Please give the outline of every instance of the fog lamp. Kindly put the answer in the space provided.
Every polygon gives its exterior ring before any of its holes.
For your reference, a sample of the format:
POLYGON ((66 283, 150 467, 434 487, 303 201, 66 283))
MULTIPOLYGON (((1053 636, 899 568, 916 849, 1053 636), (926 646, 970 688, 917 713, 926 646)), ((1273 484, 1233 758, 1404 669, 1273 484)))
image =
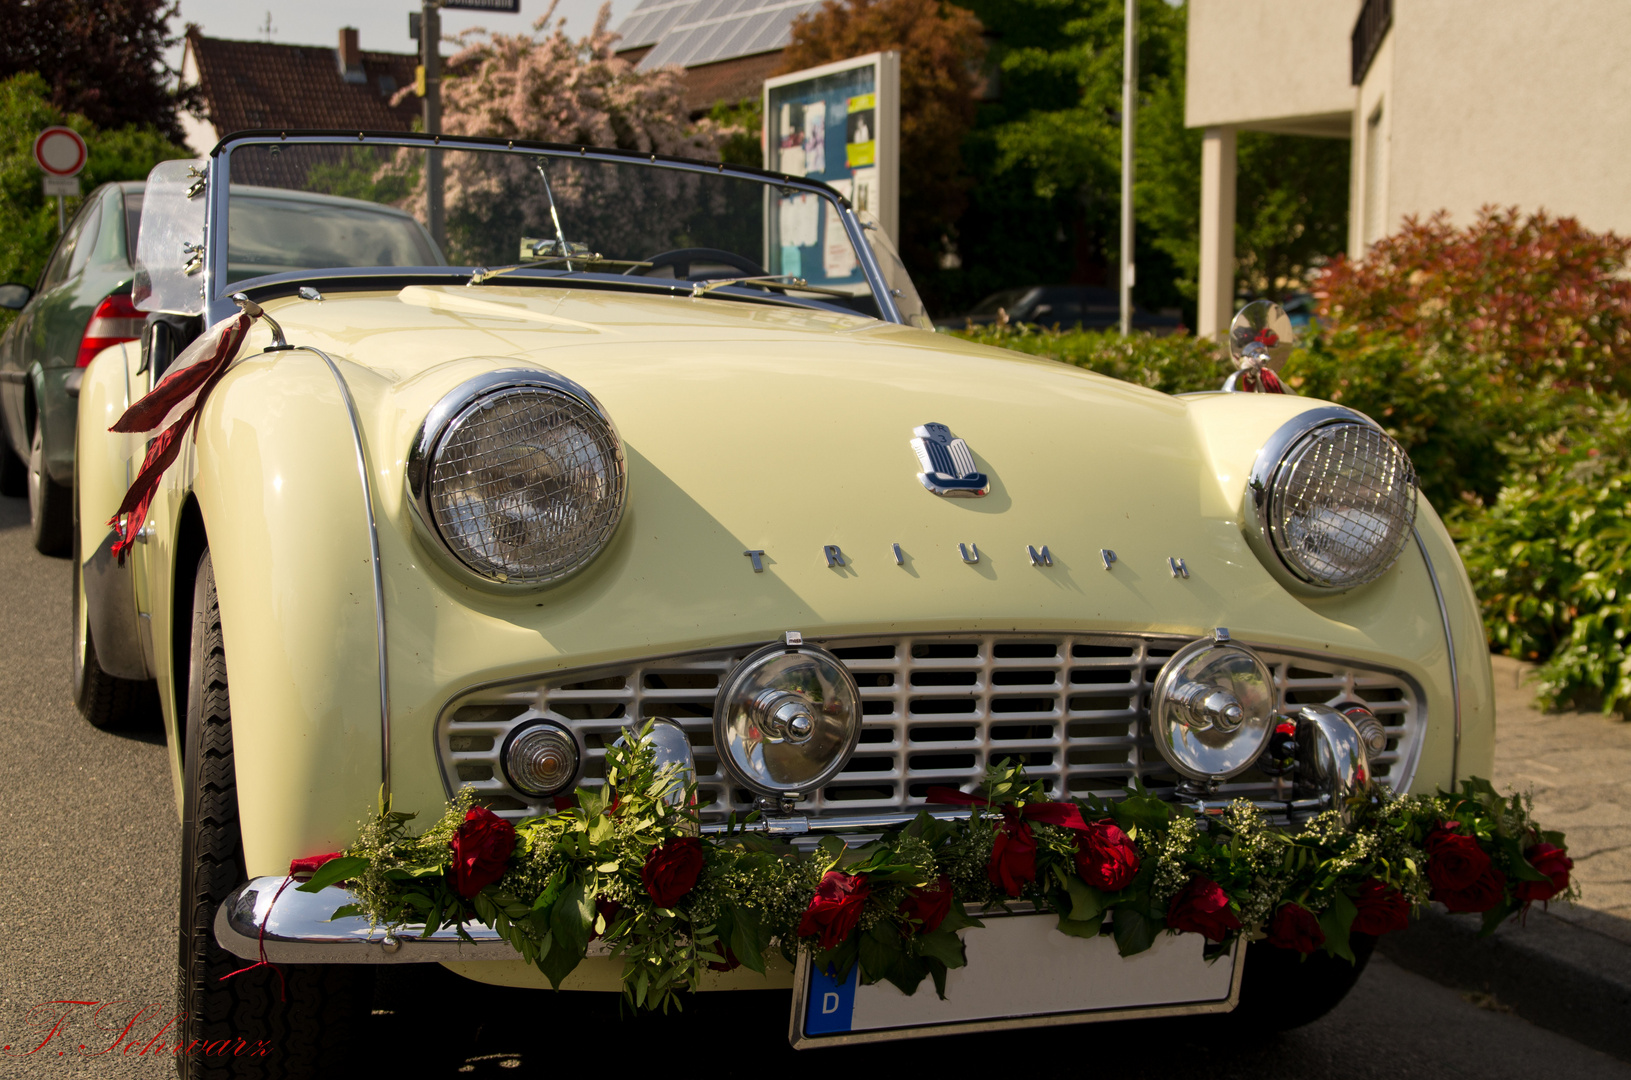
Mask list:
POLYGON ((859 739, 862 715, 858 690, 851 674, 838 659, 816 645, 779 644, 758 650, 742 661, 723 683, 714 714, 715 743, 722 763, 736 780, 759 794, 780 798, 795 797, 822 786, 843 769, 859 739))
POLYGON ((551 722, 541 722, 520 727, 509 737, 503 752, 503 767, 512 786, 525 794, 537 797, 551 796, 568 789, 577 777, 581 756, 576 740, 563 728, 551 722))
POLYGON ((1158 751, 1177 773, 1190 780, 1215 782, 1228 779, 1250 769, 1264 749, 1274 730, 1273 714, 1274 696, 1271 675, 1265 663, 1249 649, 1230 640, 1222 628, 1212 638, 1196 640, 1180 648, 1163 667, 1154 684, 1150 712, 1152 732, 1158 751))

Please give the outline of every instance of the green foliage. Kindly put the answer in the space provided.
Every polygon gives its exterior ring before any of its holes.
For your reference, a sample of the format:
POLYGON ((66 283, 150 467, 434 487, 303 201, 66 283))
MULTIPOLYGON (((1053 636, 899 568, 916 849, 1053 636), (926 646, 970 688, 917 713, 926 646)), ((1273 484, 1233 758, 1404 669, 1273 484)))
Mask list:
MULTIPOLYGON (((51 105, 49 88, 41 77, 28 72, 0 82, 0 281, 35 284, 57 240, 56 199, 43 196, 40 170, 32 156, 32 143, 42 128, 62 124, 78 132, 87 141, 88 159, 80 178, 81 190, 88 196, 99 184, 113 181, 143 179, 157 161, 189 155, 153 128, 128 127, 100 132, 80 115, 64 116, 51 105)), ((78 210, 81 198, 66 200, 69 218, 78 210)), ((5 312, 0 328, 15 315, 5 312)))
MULTIPOLYGON (((1429 898, 1422 843, 1429 829, 1448 818, 1460 821, 1511 881, 1546 880, 1524 860, 1527 846, 1541 840, 1563 847, 1562 835, 1538 830, 1523 799, 1501 799, 1485 781, 1469 781, 1460 796, 1396 797, 1378 788, 1341 809, 1328 810, 1295 830, 1274 827, 1254 805, 1239 800, 1217 816, 1162 802, 1136 782, 1123 799, 1050 802, 1020 766, 1005 759, 988 770, 966 820, 920 817, 858 847, 831 833, 810 853, 736 826, 694 841, 696 817, 666 801, 681 781, 673 766, 657 769, 650 744, 633 732, 625 745, 607 748, 607 786, 576 791, 576 807, 521 822, 501 878, 466 901, 451 888, 452 843, 474 799, 466 789, 425 834, 410 834, 412 815, 383 809, 342 857, 323 866, 301 890, 313 892, 345 880, 355 901, 335 914, 361 914, 396 931, 415 926, 423 936, 475 919, 492 928, 557 986, 581 961, 597 936, 623 961, 623 992, 639 1008, 681 1007, 680 991, 695 988, 706 967, 742 964, 763 973, 763 955, 776 942, 788 960, 807 949, 813 962, 842 976, 858 965, 862 982, 888 981, 910 995, 928 978, 943 997, 947 972, 968 963, 958 931, 981 926, 964 905, 1001 910, 1011 900, 1028 901, 1056 915, 1061 932, 1084 938, 1112 933, 1122 956, 1144 952, 1164 929, 1171 899, 1197 877, 1218 883, 1248 934, 1259 931, 1281 901, 1297 902, 1320 917, 1331 953, 1353 959, 1347 943, 1359 888, 1371 878, 1387 883, 1416 905, 1429 898), (1076 824, 1112 821, 1135 846, 1141 863, 1131 884, 1114 894, 1096 890, 1078 876, 1076 824), (828 949, 800 925, 829 872, 865 886, 849 930, 828 949), (642 870, 653 850, 675 843, 699 845, 704 861, 693 886, 666 909, 645 892, 642 870), (1016 898, 997 888, 991 864, 999 831, 1034 839, 1034 876, 1016 898), (930 929, 901 911, 914 889, 950 887, 953 900, 942 924, 930 929)), ((1504 891, 1496 921, 1524 907, 1504 891)))
POLYGON ((1139 331, 1123 338, 1117 331, 1067 330, 1007 324, 996 324, 952 332, 968 340, 1063 362, 1165 393, 1217 390, 1232 369, 1217 344, 1186 335, 1157 336, 1139 331))
POLYGON ((1546 707, 1599 705, 1603 711, 1631 712, 1631 600, 1625 585, 1631 578, 1631 410, 1621 401, 1603 411, 1579 409, 1571 420, 1519 450, 1498 498, 1489 507, 1469 514, 1458 526, 1462 557, 1482 604, 1487 633, 1495 647, 1523 659, 1541 660, 1539 696, 1546 707))
POLYGON ((762 143, 763 119, 763 105, 761 97, 749 97, 735 103, 717 102, 709 112, 707 118, 726 134, 719 147, 720 159, 726 163, 762 168, 765 164, 762 143))

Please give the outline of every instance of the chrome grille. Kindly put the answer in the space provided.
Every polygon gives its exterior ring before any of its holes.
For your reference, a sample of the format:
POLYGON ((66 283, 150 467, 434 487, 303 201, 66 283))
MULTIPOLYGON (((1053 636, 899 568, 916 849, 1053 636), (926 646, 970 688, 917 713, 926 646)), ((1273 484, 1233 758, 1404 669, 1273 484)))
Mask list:
MULTIPOLYGON (((1184 640, 1127 635, 1002 633, 820 639, 852 671, 861 690, 864 720, 861 740, 845 771, 800 807, 811 817, 879 820, 914 815, 930 786, 973 787, 989 763, 1015 758, 1056 797, 1117 794, 1136 776, 1157 792, 1177 782, 1147 736, 1148 693, 1162 665, 1184 640)), ((604 775, 604 749, 631 723, 658 714, 681 724, 694 747, 705 820, 752 810, 752 795, 732 784, 719 765, 712 741, 712 710, 719 686, 734 665, 762 643, 568 672, 473 690, 456 698, 444 709, 436 729, 439 758, 448 791, 470 785, 487 806, 512 817, 546 810, 545 801, 522 795, 508 785, 499 760, 505 738, 515 728, 542 715, 573 729, 586 749, 583 783, 596 785, 604 775)), ((1383 783, 1406 787, 1415 765, 1425 718, 1419 689, 1400 673, 1258 648, 1273 673, 1278 706, 1365 704, 1388 730, 1388 748, 1372 758, 1373 772, 1383 783)), ((1251 773, 1222 788, 1224 797, 1272 798, 1273 783, 1251 773)))

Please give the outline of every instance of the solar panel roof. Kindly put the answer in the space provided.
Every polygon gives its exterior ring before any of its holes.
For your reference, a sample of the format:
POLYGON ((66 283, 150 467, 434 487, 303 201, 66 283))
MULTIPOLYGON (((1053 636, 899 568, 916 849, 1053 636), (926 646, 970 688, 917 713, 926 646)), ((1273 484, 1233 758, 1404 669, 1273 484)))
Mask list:
POLYGON ((621 49, 653 46, 637 65, 643 71, 666 65, 691 67, 779 49, 789 44, 791 24, 797 17, 819 6, 819 0, 644 0, 617 29, 622 36, 621 49))

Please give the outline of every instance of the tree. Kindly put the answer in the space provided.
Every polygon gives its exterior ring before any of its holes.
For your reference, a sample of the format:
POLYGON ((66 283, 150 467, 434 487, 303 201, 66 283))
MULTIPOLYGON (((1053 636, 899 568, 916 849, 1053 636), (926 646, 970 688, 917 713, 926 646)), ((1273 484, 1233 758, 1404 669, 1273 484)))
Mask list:
MULTIPOLYGON (((996 288, 1064 278, 1083 284, 1113 284, 1119 217, 1123 0, 964 0, 995 39, 990 55, 1000 82, 1000 97, 982 104, 967 156, 978 173, 972 207, 956 229, 963 269, 943 276, 943 291, 965 304, 996 288)), ((1201 132, 1184 127, 1186 11, 1160 0, 1139 0, 1139 112, 1137 117, 1135 299, 1143 307, 1193 309, 1197 290, 1201 132)), ((1308 269, 1344 247, 1348 204, 1346 142, 1245 132, 1240 137, 1236 252, 1249 290, 1275 295, 1296 288, 1308 269)))
MULTIPOLYGON (((64 115, 51 104, 52 89, 40 76, 28 72, 0 82, 0 280, 34 285, 58 238, 55 200, 43 196, 40 170, 32 155, 33 140, 43 127, 60 124, 70 127, 87 139, 88 159, 80 177, 82 190, 88 195, 100 183, 144 178, 159 160, 189 156, 187 151, 169 141, 155 128, 128 127, 100 132, 81 115, 64 115)), ((69 199, 69 214, 77 210, 79 199, 69 199)), ((14 315, 5 311, 0 327, 14 315)))
POLYGON ((945 239, 966 208, 969 180, 963 167, 962 144, 973 124, 985 46, 979 21, 966 10, 938 0, 827 0, 820 9, 801 17, 793 25, 791 42, 783 54, 783 72, 792 72, 877 51, 898 50, 901 55, 901 253, 920 285, 931 279, 946 251, 945 239))
POLYGON ((178 13, 178 5, 161 0, 0 0, 0 80, 22 72, 37 72, 49 88, 49 103, 62 112, 82 115, 98 128, 153 127, 173 143, 183 140, 176 109, 194 104, 192 96, 179 95, 167 87, 168 78, 176 74, 164 63, 164 52, 180 40, 168 31, 168 21, 178 13))
POLYGON ((467 31, 458 38, 463 48, 449 60, 442 84, 443 129, 451 134, 510 137, 717 159, 722 132, 708 120, 692 126, 685 108, 683 75, 676 67, 643 72, 613 52, 618 36, 607 29, 611 5, 603 4, 589 34, 576 41, 565 35, 563 18, 552 25, 554 6, 532 26, 535 32, 549 30, 548 34, 491 34, 478 28, 467 31))

